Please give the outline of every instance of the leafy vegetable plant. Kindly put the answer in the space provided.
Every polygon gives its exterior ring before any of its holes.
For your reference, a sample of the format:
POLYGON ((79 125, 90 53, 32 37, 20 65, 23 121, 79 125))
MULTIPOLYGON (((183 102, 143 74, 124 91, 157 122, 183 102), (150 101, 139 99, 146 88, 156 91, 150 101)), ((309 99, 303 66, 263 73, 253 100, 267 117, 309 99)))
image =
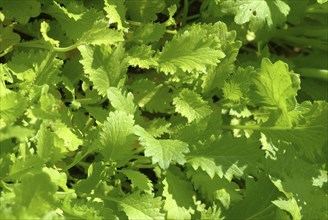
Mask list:
POLYGON ((51 0, 1 0, 0 5, 1 34, 0 95, 0 211, 1 219, 277 219, 328 219, 327 164, 327 118, 328 114, 327 93, 328 68, 327 63, 327 0, 124 0, 51 0))

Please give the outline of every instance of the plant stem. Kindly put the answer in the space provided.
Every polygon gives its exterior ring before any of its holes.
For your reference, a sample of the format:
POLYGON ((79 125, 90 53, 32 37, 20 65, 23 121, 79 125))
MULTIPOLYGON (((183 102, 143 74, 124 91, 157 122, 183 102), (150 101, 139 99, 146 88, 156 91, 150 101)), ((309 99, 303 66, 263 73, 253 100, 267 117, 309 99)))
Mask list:
POLYGON ((196 15, 192 15, 186 18, 187 21, 195 19, 200 17, 200 14, 194 14, 196 15))
POLYGON ((176 35, 177 33, 177 31, 175 30, 166 30, 165 33, 176 35))
POLYGON ((77 41, 76 43, 70 46, 61 48, 62 47, 55 47, 54 46, 53 51, 60 52, 67 52, 76 48, 80 45, 79 44, 77 41))
POLYGON ((241 129, 242 130, 264 130, 281 131, 296 130, 300 130, 304 128, 300 127, 290 128, 286 127, 278 126, 267 127, 269 126, 252 125, 222 125, 221 128, 225 130, 241 129))
POLYGON ((184 0, 183 13, 182 22, 182 26, 184 26, 187 22, 187 18, 189 7, 189 0, 184 0))
POLYGON ((307 68, 298 68, 300 69, 296 69, 296 72, 300 74, 302 77, 309 78, 319 79, 321 80, 328 81, 328 71, 327 69, 323 69, 307 68))

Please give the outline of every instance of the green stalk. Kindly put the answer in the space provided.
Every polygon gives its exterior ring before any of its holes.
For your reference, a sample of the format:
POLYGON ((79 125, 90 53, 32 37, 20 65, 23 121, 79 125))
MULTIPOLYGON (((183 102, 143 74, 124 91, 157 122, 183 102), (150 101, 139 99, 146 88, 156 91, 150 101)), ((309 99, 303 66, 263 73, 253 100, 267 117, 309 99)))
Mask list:
POLYGON ((257 130, 278 131, 298 130, 302 130, 303 129, 302 127, 288 128, 289 127, 276 126, 268 127, 268 126, 250 125, 224 125, 220 127, 223 128, 221 129, 228 130, 240 129, 243 130, 257 130))
POLYGON ((53 51, 60 52, 67 52, 72 50, 78 47, 79 46, 81 45, 77 42, 76 43, 70 46, 61 48, 62 47, 55 47, 54 46, 53 51))
POLYGON ((323 69, 307 68, 298 68, 300 69, 296 69, 296 72, 300 74, 303 77, 308 78, 312 78, 321 80, 328 81, 328 71, 327 69, 323 69))
POLYGON ((184 0, 183 16, 182 19, 182 26, 186 25, 187 21, 187 17, 189 8, 189 0, 184 0))

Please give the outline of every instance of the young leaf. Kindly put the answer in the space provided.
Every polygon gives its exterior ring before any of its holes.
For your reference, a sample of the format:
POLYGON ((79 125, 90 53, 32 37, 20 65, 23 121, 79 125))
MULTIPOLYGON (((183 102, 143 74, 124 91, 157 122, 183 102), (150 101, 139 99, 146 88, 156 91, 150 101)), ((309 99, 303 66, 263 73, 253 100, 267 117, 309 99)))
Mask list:
POLYGON ((158 163, 162 169, 167 169, 172 162, 176 162, 179 164, 185 164, 185 159, 184 154, 189 152, 188 145, 184 142, 178 140, 170 139, 162 139, 158 140, 153 137, 146 131, 141 126, 136 126, 135 130, 135 134, 139 137, 140 144, 145 147, 145 156, 152 157, 152 163, 154 164, 158 163))
POLYGON ((133 102, 134 98, 132 93, 122 94, 120 90, 119 89, 114 87, 110 87, 107 92, 107 96, 110 101, 112 106, 117 110, 120 111, 125 112, 128 114, 134 114, 135 110, 136 112, 136 107, 133 102))
POLYGON ((22 1, 18 0, 3 0, 5 1, 1 1, 0 6, 4 15, 7 19, 11 19, 15 18, 19 23, 26 24, 31 17, 36 17, 40 14, 41 10, 41 3, 37 0, 22 1))
POLYGON ((156 51, 152 50, 150 46, 142 45, 140 46, 131 48, 128 52, 130 56, 129 63, 131 66, 135 67, 139 66, 141 68, 149 69, 150 67, 154 67, 158 65, 158 64, 155 57, 153 56, 155 52, 156 51))
POLYGON ((50 177, 44 172, 34 174, 30 173, 25 174, 21 181, 21 183, 16 185, 14 189, 16 197, 15 198, 15 206, 13 207, 15 211, 15 215, 19 218, 24 219, 26 215, 38 217, 43 217, 47 213, 49 209, 55 208, 54 202, 55 202, 54 194, 57 190, 57 186, 51 182, 50 177))
POLYGON ((272 64, 269 59, 263 59, 261 65, 261 69, 256 78, 255 79, 256 91, 260 103, 265 105, 272 106, 276 106, 285 111, 293 109, 295 106, 295 104, 290 106, 290 103, 296 102, 294 99, 300 87, 300 81, 297 75, 292 72, 289 72, 287 64, 281 61, 277 61, 276 63, 272 64))
POLYGON ((187 72, 198 71, 205 72, 207 67, 219 63, 219 59, 223 58, 225 55, 220 49, 220 47, 217 36, 216 36, 206 29, 211 29, 210 25, 204 27, 200 25, 192 25, 194 26, 185 29, 173 37, 171 41, 167 42, 161 52, 159 53, 158 58, 159 67, 158 69, 166 74, 170 73, 173 74, 180 68, 182 71, 187 72), (205 42, 204 39, 208 39, 205 42))
POLYGON ((180 218, 185 219, 190 219, 191 215, 194 211, 194 207, 192 197, 194 194, 193 190, 189 181, 186 181, 185 176, 177 167, 171 167, 167 172, 168 175, 166 177, 163 181, 164 187, 163 192, 163 196, 166 198, 164 204, 164 210, 167 211, 167 219, 178 219, 180 218))
POLYGON ((109 23, 112 24, 117 24, 117 29, 119 30, 123 30, 126 25, 125 17, 126 15, 126 8, 123 2, 119 0, 114 0, 108 1, 110 0, 105 0, 105 5, 104 10, 105 10, 107 14, 106 16, 109 20, 109 23))
POLYGON ((124 164, 124 162, 128 161, 133 152, 132 142, 133 142, 134 123, 133 116, 124 112, 120 111, 116 111, 114 112, 110 112, 108 117, 104 124, 104 127, 101 133, 100 133, 102 145, 102 153, 106 160, 112 161, 116 162, 120 164, 124 164))
POLYGON ((246 138, 238 138, 233 139, 231 135, 226 134, 219 139, 213 142, 205 143, 203 147, 201 145, 187 155, 188 161, 196 170, 199 166, 203 170, 208 173, 208 174, 212 179, 215 173, 222 178, 224 176, 227 180, 231 181, 233 177, 241 177, 244 173, 247 166, 255 165, 257 161, 261 158, 261 152, 258 148, 260 144, 256 142, 255 143, 245 139, 246 138))
POLYGON ((0 119, 1 123, 8 124, 8 125, 16 121, 18 117, 22 115, 25 110, 26 106, 25 98, 21 95, 17 93, 12 92, 2 97, 0 97, 1 106, 0 104, 0 119))
POLYGON ((124 83, 126 77, 125 74, 127 70, 127 64, 125 59, 124 49, 122 45, 118 45, 114 50, 109 47, 91 46, 79 46, 83 59, 80 61, 83 66, 85 73, 88 74, 89 79, 93 82, 95 89, 97 89, 100 95, 104 96, 107 94, 107 90, 111 87, 121 87, 124 83))
POLYGON ((97 20, 93 25, 90 30, 86 31, 81 37, 78 41, 78 45, 99 45, 103 44, 110 45, 123 41, 123 35, 122 33, 112 29, 108 29, 108 25, 106 21, 102 20, 97 20))
POLYGON ((238 24, 244 24, 248 22, 250 23, 250 31, 256 31, 260 29, 265 26, 272 28, 280 24, 285 21, 290 9, 287 3, 281 0, 277 0, 273 1, 269 0, 261 1, 257 1, 249 0, 245 1, 238 0, 236 3, 236 8, 238 5, 237 13, 235 17, 235 22, 238 24))
POLYGON ((119 202, 129 219, 143 219, 147 220, 158 219, 164 219, 164 215, 161 211, 162 202, 160 198, 159 197, 155 198, 153 198, 153 196, 149 194, 141 195, 137 192, 127 196, 121 200, 119 202))
POLYGON ((149 193, 151 193, 153 189, 153 185, 151 181, 149 180, 147 176, 140 172, 138 171, 125 169, 120 171, 124 174, 131 180, 133 187, 137 187, 138 188, 142 191, 149 193))
POLYGON ((177 97, 173 99, 173 104, 175 105, 176 111, 182 115, 183 116, 187 117, 189 123, 190 122, 201 119, 212 113, 212 111, 207 102, 203 100, 201 96, 197 93, 191 90, 187 89, 183 89, 178 95, 177 97))

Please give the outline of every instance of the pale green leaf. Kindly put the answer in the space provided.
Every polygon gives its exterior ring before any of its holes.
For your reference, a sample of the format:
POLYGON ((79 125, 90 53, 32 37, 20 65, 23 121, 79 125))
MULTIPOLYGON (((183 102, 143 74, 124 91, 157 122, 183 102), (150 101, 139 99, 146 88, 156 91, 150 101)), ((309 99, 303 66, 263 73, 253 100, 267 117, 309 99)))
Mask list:
POLYGON ((149 134, 150 134, 154 137, 159 137, 165 133, 169 133, 170 131, 170 127, 171 123, 169 122, 164 118, 156 118, 150 121, 145 124, 145 128, 149 134))
POLYGON ((287 64, 281 61, 276 61, 278 62, 272 64, 269 59, 263 59, 261 65, 261 69, 255 78, 256 92, 258 96, 259 102, 265 105, 272 106, 276 106, 285 111, 289 110, 296 106, 288 106, 291 105, 287 102, 296 102, 294 99, 300 87, 300 81, 297 75, 289 71, 287 64))
POLYGON ((49 175, 43 172, 34 174, 28 173, 25 175, 23 177, 20 184, 17 184, 14 189, 15 195, 15 204, 13 208, 15 211, 15 215, 18 216, 18 219, 24 219, 23 215, 24 216, 28 215, 41 217, 45 215, 49 210, 55 209, 55 200, 54 195, 57 190, 57 188, 55 184, 51 182, 49 175))
POLYGON ((36 17, 40 14, 41 10, 41 4, 39 1, 35 0, 24 1, 18 0, 2 0, 0 3, 0 7, 2 8, 2 12, 6 18, 7 19, 15 19, 19 22, 23 24, 26 24, 31 17, 36 17))
POLYGON ((0 26, 0 34, 1 32, 0 39, 0 51, 1 53, 7 49, 11 47, 20 42, 20 35, 19 35, 13 31, 14 26, 13 25, 9 25, 5 27, 4 28, 1 24, 0 26))
POLYGON ((27 138, 32 136, 34 134, 34 130, 32 130, 32 129, 19 126, 7 126, 7 127, 0 129, 0 142, 5 140, 13 138, 17 138, 18 140, 22 141, 27 138))
POLYGON ((139 140, 141 145, 145 148, 145 157, 152 157, 152 163, 154 164, 158 163, 162 169, 167 169, 171 163, 176 162, 179 164, 185 164, 185 158, 184 154, 189 152, 188 144, 179 140, 169 139, 156 139, 152 136, 140 126, 136 126, 135 130, 135 134, 139 136, 139 140))
POLYGON ((328 181, 328 172, 325 170, 320 170, 320 175, 316 176, 318 177, 313 177, 312 180, 313 186, 316 186, 321 188, 324 184, 325 183, 327 183, 328 181))
POLYGON ((1 96, 0 99, 0 119, 1 123, 8 125, 16 121, 24 112, 27 105, 25 98, 25 97, 20 94, 12 92, 11 93, 7 93, 5 96, 1 96))
POLYGON ((256 31, 266 26, 270 28, 279 25, 286 20, 287 15, 289 14, 290 8, 287 3, 281 0, 270 0, 256 1, 250 0, 242 1, 244 0, 239 0, 235 2, 236 6, 237 13, 235 17, 235 22, 238 24, 244 24, 249 22, 249 26, 251 31, 256 31))
POLYGON ((159 197, 155 198, 153 198, 153 196, 149 194, 143 195, 138 194, 140 193, 134 193, 129 195, 121 200, 119 202, 129 219, 143 219, 147 220, 160 219, 164 219, 164 215, 161 211, 162 202, 160 198, 159 197))
POLYGON ((277 198, 280 194, 279 192, 272 183, 269 178, 264 176, 260 176, 257 182, 253 179, 249 178, 246 179, 246 184, 247 188, 244 194, 244 199, 233 206, 229 209, 226 215, 226 219, 260 219, 264 220, 271 219, 276 219, 276 212, 277 208, 270 202, 277 198))
POLYGON ((270 138, 269 140, 275 145, 279 145, 279 141, 283 140, 288 142, 292 144, 296 149, 300 150, 301 154, 308 158, 312 160, 314 159, 316 155, 320 155, 327 143, 328 139, 327 135, 328 131, 328 106, 326 102, 321 101, 317 101, 309 105, 310 109, 302 109, 296 113, 301 114, 300 118, 292 128, 286 127, 276 126, 276 129, 268 129, 270 130, 263 129, 263 133, 270 138))
POLYGON ((131 18, 131 20, 143 22, 152 22, 156 20, 157 18, 157 13, 158 13, 162 12, 165 8, 165 2, 161 0, 154 0, 150 1, 146 0, 137 0, 139 1, 131 0, 125 0, 125 4, 127 7, 127 13, 131 18))
POLYGON ((130 179, 133 186, 134 187, 138 188, 142 191, 144 191, 148 193, 151 193, 153 189, 153 185, 146 175, 138 171, 125 169, 120 171, 127 176, 130 179))
POLYGON ((77 135, 73 133, 71 129, 69 128, 63 123, 59 121, 56 121, 56 122, 52 124, 52 128, 59 139, 63 139, 62 140, 65 148, 70 151, 74 151, 78 149, 80 145, 84 144, 83 143, 82 139, 77 136, 77 135))
POLYGON ((192 201, 193 190, 192 190, 190 182, 185 180, 185 175, 175 167, 169 169, 166 177, 163 181, 164 187, 163 191, 163 195, 165 198, 164 209, 167 213, 167 219, 191 219, 191 215, 194 211, 192 201))
POLYGON ((46 22, 45 21, 41 22, 41 24, 40 31, 42 36, 45 41, 50 43, 53 46, 58 47, 60 42, 57 40, 55 40, 49 37, 47 33, 50 29, 49 24, 46 22))
POLYGON ((203 100, 201 96, 197 93, 191 90, 187 89, 183 89, 178 95, 178 96, 173 99, 173 103, 175 106, 177 112, 188 119, 188 122, 196 121, 201 119, 207 116, 213 112, 207 102, 203 100))
POLYGON ((133 34, 133 38, 130 39, 138 43, 148 44, 160 40, 162 38, 165 32, 166 28, 165 24, 159 23, 141 23, 143 24, 139 27, 136 27, 134 30, 133 34))
POLYGON ((114 161, 120 164, 125 162, 129 160, 131 155, 133 154, 133 150, 132 143, 134 139, 133 137, 134 127, 134 121, 133 116, 125 112, 119 111, 110 112, 108 117, 104 124, 102 132, 100 133, 102 145, 102 153, 105 158, 105 160, 114 161))
POLYGON ((154 67, 158 65, 158 64, 155 57, 154 56, 155 51, 151 49, 151 47, 150 46, 142 45, 140 46, 134 47, 132 48, 128 51, 129 55, 129 64, 134 67, 138 67, 148 69, 151 67, 154 67))
POLYGON ((99 45, 103 44, 110 45, 120 42, 124 41, 123 35, 122 33, 117 31, 113 29, 109 29, 108 27, 108 23, 106 21, 102 20, 97 20, 93 25, 90 29, 90 30, 86 31, 78 41, 78 45, 90 45, 88 44, 95 45, 99 45))
MULTIPOLYGON (((66 36, 76 42, 77 40, 81 38, 84 33, 91 30, 96 22, 103 13, 92 8, 87 8, 83 6, 82 2, 74 1, 70 1, 65 4, 65 7, 60 6, 58 3, 52 4, 46 4, 43 9, 44 13, 46 13, 55 18, 60 26, 64 31, 66 36)), ((99 24, 95 25, 99 27, 99 24)))
POLYGON ((127 65, 126 61, 123 59, 125 58, 124 49, 122 45, 120 45, 114 49, 109 48, 111 47, 89 46, 79 46, 83 59, 80 61, 82 64, 85 72, 89 78, 93 83, 95 89, 97 89, 100 95, 104 96, 107 94, 107 90, 111 87, 121 87, 124 83, 126 77, 127 65))
POLYGON ((241 177, 245 172, 246 168, 250 169, 254 168, 254 166, 261 157, 262 152, 258 149, 259 143, 253 142, 244 138, 234 138, 230 135, 226 134, 219 139, 213 142, 205 143, 204 146, 199 146, 197 149, 190 152, 187 157, 190 164, 196 169, 199 167, 207 173, 212 179, 214 174, 216 174, 221 177, 225 177, 229 182, 234 177, 241 177))
POLYGON ((298 220, 302 219, 301 210, 295 199, 296 198, 291 198, 287 200, 281 199, 276 200, 272 201, 272 203, 281 209, 289 212, 294 220, 298 220))
POLYGON ((225 217, 221 217, 221 209, 219 208, 215 205, 212 205, 214 206, 207 208, 209 209, 206 209, 201 212, 201 216, 200 220, 223 220, 224 218, 225 217))
POLYGON ((166 43, 164 47, 158 56, 159 70, 167 74, 169 73, 174 74, 178 69, 178 68, 185 72, 200 71, 205 72, 208 66, 213 66, 219 63, 219 59, 223 58, 225 55, 220 49, 219 39, 217 35, 211 33, 210 29, 211 27, 210 25, 206 26, 196 25, 192 26, 181 31, 181 32, 174 36, 172 40, 166 43))
POLYGON ((136 107, 134 103, 134 98, 132 93, 122 94, 122 93, 119 89, 114 87, 110 87, 107 92, 107 96, 110 101, 111 104, 116 110, 125 112, 128 114, 134 114, 135 110, 136 112, 136 107))
POLYGON ((104 9, 106 12, 107 13, 106 16, 109 20, 109 23, 112 24, 117 24, 117 29, 119 30, 123 30, 126 22, 125 20, 126 12, 126 8, 123 1, 118 0, 105 0, 105 5, 104 9))

